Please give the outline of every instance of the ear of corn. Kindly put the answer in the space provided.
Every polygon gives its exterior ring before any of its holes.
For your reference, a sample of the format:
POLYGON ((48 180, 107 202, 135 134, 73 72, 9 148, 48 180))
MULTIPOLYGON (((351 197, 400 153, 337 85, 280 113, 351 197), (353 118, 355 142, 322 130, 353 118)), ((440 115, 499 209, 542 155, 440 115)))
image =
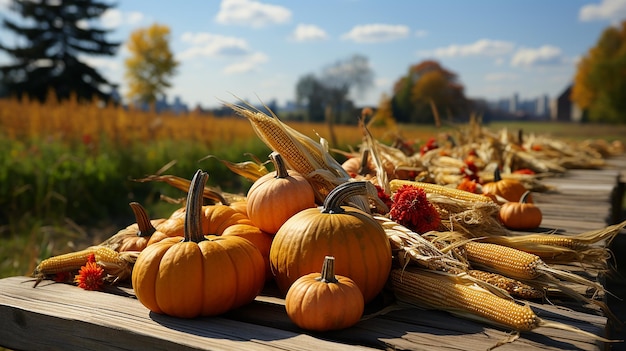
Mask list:
POLYGON ((473 285, 466 285, 459 281, 459 277, 442 274, 435 274, 416 269, 394 269, 391 273, 391 283, 395 293, 401 300, 409 302, 413 301, 426 307, 450 312, 469 318, 519 331, 529 331, 538 328, 540 320, 528 305, 520 305, 511 300, 505 299, 488 292, 473 285))
POLYGON ((566 324, 544 320, 537 316, 528 304, 521 305, 512 300, 497 296, 466 281, 460 276, 451 274, 430 272, 422 269, 409 268, 405 269, 392 269, 390 276, 390 281, 394 292, 399 301, 417 306, 450 312, 461 317, 521 332, 532 331, 539 327, 545 327, 571 331, 598 340, 606 342, 616 342, 622 340, 609 340, 602 337, 566 324))
POLYGON ((82 250, 51 257, 42 261, 36 268, 33 274, 36 278, 35 286, 47 276, 64 272, 72 272, 77 271, 86 264, 90 255, 94 254, 96 263, 102 266, 107 274, 111 275, 114 280, 123 279, 127 278, 138 255, 135 251, 122 254, 106 246, 92 246, 82 250))
POLYGON ((317 201, 321 203, 329 192, 337 185, 350 180, 350 176, 332 156, 327 152, 328 146, 323 138, 321 144, 316 142, 280 121, 276 115, 269 116, 261 111, 255 110, 250 105, 246 107, 225 103, 229 107, 242 116, 248 119, 259 137, 268 147, 282 156, 288 166, 308 179, 316 191, 317 201))
POLYGON ((523 299, 536 299, 544 297, 544 292, 534 287, 524 283, 518 280, 507 277, 500 274, 473 269, 466 272, 471 276, 482 281, 493 285, 509 293, 511 296, 523 299))
POLYGON ((474 202, 494 202, 488 197, 483 195, 471 193, 467 191, 430 183, 413 181, 396 179, 394 179, 389 182, 391 192, 394 192, 404 185, 414 186, 423 190, 428 194, 434 194, 441 195, 460 200, 474 202))

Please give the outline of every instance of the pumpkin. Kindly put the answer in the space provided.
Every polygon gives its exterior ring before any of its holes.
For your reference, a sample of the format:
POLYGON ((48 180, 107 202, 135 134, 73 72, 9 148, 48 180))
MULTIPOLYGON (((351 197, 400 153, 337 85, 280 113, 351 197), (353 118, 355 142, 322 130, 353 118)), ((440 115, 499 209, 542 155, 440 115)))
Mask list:
POLYGON ((542 221, 542 213, 539 207, 527 201, 530 191, 526 191, 519 200, 519 202, 508 202, 502 205, 499 211, 499 217, 504 226, 510 229, 523 230, 538 228, 542 221))
POLYGON ((262 291, 265 280, 264 262, 260 252, 250 241, 236 236, 203 236, 201 214, 202 208, 202 191, 208 175, 200 170, 193 177, 188 195, 184 229, 184 239, 168 238, 149 246, 139 254, 132 273, 132 284, 138 300, 152 312, 183 318, 217 315, 250 302, 262 291))
POLYGON ((148 246, 161 241, 167 238, 176 237, 182 239, 184 234, 184 230, 185 216, 176 215, 178 216, 168 218, 164 221, 160 223, 156 226, 156 230, 151 236, 148 242, 148 246))
MULTIPOLYGON (((515 179, 502 179, 499 168, 496 168, 494 172, 494 181, 486 183, 482 185, 482 194, 491 194, 509 201, 517 202, 527 189, 521 182, 515 179)), ((527 202, 532 203, 532 197, 528 197, 527 202)), ((500 201, 498 202, 502 203, 505 201, 500 201)))
POLYGON ((151 237, 156 231, 155 227, 165 221, 165 219, 158 219, 150 220, 145 208, 136 202, 130 202, 130 206, 135 216, 136 222, 119 231, 99 245, 106 246, 118 252, 141 251, 147 246, 151 237))
POLYGON ((314 331, 323 331, 344 329, 355 325, 360 319, 364 310, 364 298, 359 288, 350 277, 335 275, 334 266, 335 259, 331 256, 326 256, 323 262, 321 273, 311 273, 297 279, 288 290, 285 300, 286 311, 291 321, 301 328, 314 331))
POLYGON ((303 209, 311 208, 316 206, 314 190, 305 177, 294 171, 288 171, 280 154, 274 152, 269 156, 275 167, 275 171, 267 174, 256 180, 249 189, 247 195, 247 213, 253 224, 262 230, 272 234, 276 233, 282 224, 289 218, 303 209))
POLYGON ((266 279, 271 279, 272 275, 269 262, 269 254, 273 238, 273 234, 267 233, 252 225, 248 224, 235 224, 226 228, 221 235, 226 236, 232 235, 244 238, 248 240, 258 248, 265 262, 266 279))
POLYGON ((337 261, 335 268, 337 274, 350 277, 360 288, 366 302, 370 301, 381 291, 387 280, 391 265, 391 250, 389 241, 382 226, 368 213, 351 206, 339 206, 343 201, 352 196, 366 194, 375 201, 379 201, 376 188, 372 183, 365 181, 354 181, 339 185, 328 194, 321 209, 315 208, 302 210, 290 218, 280 227, 273 240, 270 251, 270 263, 275 280, 280 291, 285 295, 293 282, 302 276, 317 271, 320 263, 319 258, 328 255, 335 257, 337 261))

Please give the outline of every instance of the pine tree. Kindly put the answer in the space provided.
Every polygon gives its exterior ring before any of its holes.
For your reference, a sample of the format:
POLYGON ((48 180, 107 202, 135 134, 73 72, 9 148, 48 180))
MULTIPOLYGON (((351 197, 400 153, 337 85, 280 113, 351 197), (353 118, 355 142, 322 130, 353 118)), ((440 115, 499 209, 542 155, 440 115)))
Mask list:
POLYGON ((108 42, 105 37, 110 31, 95 27, 93 20, 101 16, 111 5, 93 0, 12 0, 11 9, 23 17, 24 21, 19 22, 4 18, 3 26, 23 39, 21 46, 9 47, 0 42, 0 48, 13 58, 13 63, 0 67, 0 78, 8 94, 20 97, 25 96, 42 101, 49 95, 49 91, 54 91, 58 99, 66 99, 72 94, 76 94, 79 100, 97 98, 108 101, 116 85, 109 82, 98 71, 81 60, 79 56, 100 55, 111 56, 115 54, 119 43, 108 42))

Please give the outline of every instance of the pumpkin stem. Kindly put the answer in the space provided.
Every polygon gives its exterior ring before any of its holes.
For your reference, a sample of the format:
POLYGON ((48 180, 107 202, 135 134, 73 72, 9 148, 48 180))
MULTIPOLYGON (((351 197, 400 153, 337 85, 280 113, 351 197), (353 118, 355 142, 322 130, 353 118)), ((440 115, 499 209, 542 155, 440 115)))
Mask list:
POLYGON ((370 150, 366 148, 362 151, 361 159, 361 163, 360 167, 358 171, 358 174, 363 176, 369 173, 369 158, 370 150))
POLYGON ((338 281, 335 276, 335 258, 332 256, 325 256, 323 263, 320 277, 315 279, 324 283, 337 283, 338 281))
POLYGON ((494 171, 494 182, 500 181, 502 180, 501 176, 501 172, 499 167, 496 167, 494 171))
POLYGON ((137 236, 142 237, 149 237, 157 230, 152 224, 146 210, 142 205, 137 202, 132 202, 129 204, 134 214, 138 228, 137 236))
POLYGON ((186 211, 184 227, 184 241, 188 242, 192 241, 197 243, 205 239, 202 232, 202 223, 201 219, 203 200, 203 193, 204 187, 208 178, 208 174, 199 169, 195 174, 191 181, 186 204, 186 211))
POLYGON ((275 172, 276 172, 275 178, 285 178, 289 177, 288 171, 286 167, 285 163, 281 155, 277 152, 272 152, 269 156, 269 157, 273 164, 275 168, 275 172))
POLYGON ((370 181, 351 181, 349 182, 343 183, 334 188, 327 196, 323 204, 322 213, 341 213, 345 212, 341 205, 343 203, 349 198, 354 196, 361 195, 366 196, 376 202, 376 206, 383 209, 388 209, 386 205, 378 196, 378 192, 375 186, 370 181))
POLYGON ((527 199, 531 192, 532 191, 528 190, 526 191, 525 191, 521 197, 519 202, 522 203, 527 203, 527 199))

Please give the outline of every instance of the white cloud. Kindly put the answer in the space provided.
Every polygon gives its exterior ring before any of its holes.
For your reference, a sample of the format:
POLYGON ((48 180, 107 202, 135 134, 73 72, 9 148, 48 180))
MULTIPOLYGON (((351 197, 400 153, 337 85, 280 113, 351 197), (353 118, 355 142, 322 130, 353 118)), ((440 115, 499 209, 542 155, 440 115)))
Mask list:
POLYGON ((350 40, 357 42, 368 43, 391 41, 401 39, 406 37, 409 35, 410 31, 409 27, 404 25, 371 24, 366 25, 361 25, 353 27, 350 32, 347 33, 342 36, 343 39, 350 40))
POLYGON ((419 52, 424 56, 447 57, 483 56, 499 56, 511 53, 515 46, 513 42, 485 39, 481 39, 471 44, 461 45, 453 44, 446 47, 442 47, 431 50, 419 52))
POLYGON ((426 37, 428 35, 428 31, 424 30, 419 30, 415 31, 414 35, 419 38, 426 37))
POLYGON ((192 45, 191 47, 183 51, 177 55, 178 59, 183 60, 192 59, 198 57, 212 57, 235 56, 242 56, 249 55, 251 51, 247 42, 243 39, 234 37, 230 37, 208 33, 195 33, 187 32, 182 35, 181 40, 192 45))
POLYGON ((579 20, 584 21, 605 20, 616 21, 626 17, 626 0, 603 0, 598 4, 588 4, 582 7, 579 12, 579 20))
POLYGON ((250 26, 257 28, 273 24, 281 24, 290 21, 291 17, 291 11, 285 7, 263 3, 258 1, 250 0, 222 0, 218 14, 216 16, 216 21, 220 24, 250 26))
POLYGON ((239 62, 229 65, 225 68, 223 72, 228 75, 237 74, 241 74, 256 71, 260 64, 267 62, 270 59, 264 54, 259 52, 248 56, 243 60, 239 62))
POLYGON ((116 28, 122 25, 135 25, 141 22, 144 18, 143 13, 137 12, 123 12, 119 10, 115 9, 108 9, 101 15, 100 20, 102 25, 106 28, 116 28))
POLYGON ((557 47, 549 45, 544 45, 538 48, 521 48, 516 51, 511 60, 511 65, 515 67, 527 67, 543 65, 552 65, 564 63, 566 60, 563 55, 561 49, 557 47))
POLYGON ((513 73, 500 72, 496 72, 494 73, 490 73, 485 75, 484 80, 487 81, 493 82, 504 81, 514 81, 518 79, 520 75, 513 73))
POLYGON ((290 38, 295 41, 300 42, 314 41, 321 40, 326 40, 328 37, 327 33, 319 27, 314 25, 299 24, 291 35, 290 38))

